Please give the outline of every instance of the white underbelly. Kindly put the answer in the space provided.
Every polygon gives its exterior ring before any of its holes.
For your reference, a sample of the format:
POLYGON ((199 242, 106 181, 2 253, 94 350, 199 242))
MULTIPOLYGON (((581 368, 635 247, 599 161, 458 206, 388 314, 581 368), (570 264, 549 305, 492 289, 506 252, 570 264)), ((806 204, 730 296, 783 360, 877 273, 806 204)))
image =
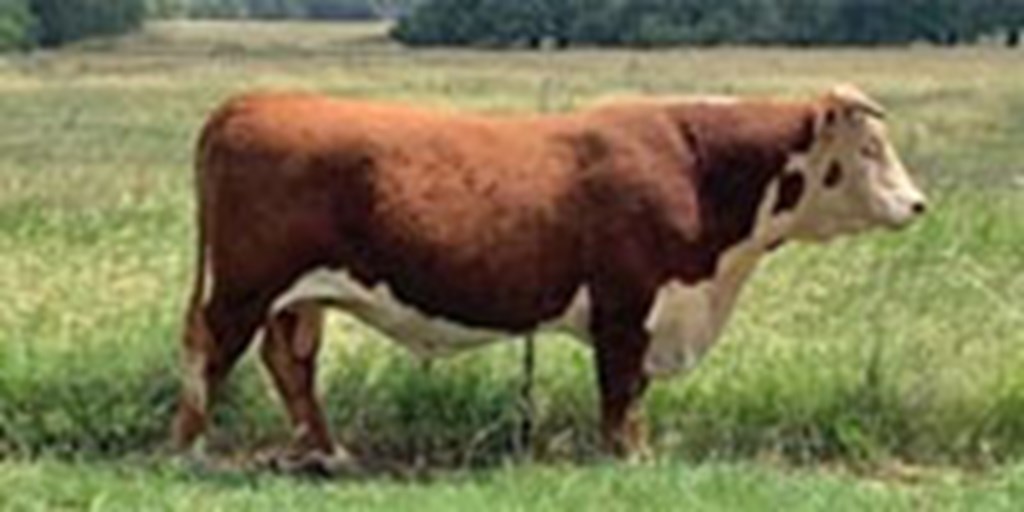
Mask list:
MULTIPOLYGON (((506 339, 518 333, 469 326, 437 316, 428 315, 396 298, 387 285, 379 284, 371 288, 364 286, 346 272, 318 268, 304 275, 290 288, 273 302, 272 311, 278 311, 298 302, 314 300, 327 300, 369 325, 379 330, 397 343, 409 349, 417 355, 425 358, 450 355, 506 339)), ((567 330, 579 335, 585 335, 586 320, 589 309, 589 299, 582 288, 563 316, 541 326, 542 330, 567 330)))

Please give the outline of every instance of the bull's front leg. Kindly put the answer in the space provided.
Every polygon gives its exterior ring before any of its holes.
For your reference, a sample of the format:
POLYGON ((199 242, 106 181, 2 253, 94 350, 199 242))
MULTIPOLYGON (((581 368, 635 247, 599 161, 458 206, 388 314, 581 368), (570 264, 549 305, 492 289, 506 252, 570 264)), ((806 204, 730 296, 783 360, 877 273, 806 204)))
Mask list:
POLYGON ((648 385, 648 379, 644 371, 644 361, 650 339, 641 321, 629 321, 613 318, 596 318, 592 327, 600 397, 602 442, 604 450, 613 456, 631 460, 643 459, 650 455, 645 424, 641 409, 643 395, 648 385))

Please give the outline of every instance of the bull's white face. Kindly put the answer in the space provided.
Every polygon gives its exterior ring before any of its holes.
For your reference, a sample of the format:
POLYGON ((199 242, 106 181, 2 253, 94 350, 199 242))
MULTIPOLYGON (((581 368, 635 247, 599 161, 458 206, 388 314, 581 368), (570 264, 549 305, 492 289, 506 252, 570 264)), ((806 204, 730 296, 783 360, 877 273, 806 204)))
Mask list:
POLYGON ((902 228, 926 211, 926 199, 903 164, 890 141, 880 113, 857 105, 840 105, 823 112, 815 140, 810 152, 793 164, 805 177, 805 195, 796 209, 792 233, 795 238, 823 240, 876 227, 902 228))

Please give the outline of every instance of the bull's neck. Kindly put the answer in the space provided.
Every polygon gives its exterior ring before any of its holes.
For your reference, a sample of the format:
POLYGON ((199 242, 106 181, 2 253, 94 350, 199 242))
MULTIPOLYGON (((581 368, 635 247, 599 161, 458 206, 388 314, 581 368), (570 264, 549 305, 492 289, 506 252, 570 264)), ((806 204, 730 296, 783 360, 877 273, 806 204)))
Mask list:
POLYGON ((802 195, 805 184, 793 181, 785 173, 787 164, 794 155, 806 152, 813 141, 814 112, 812 105, 799 103, 763 103, 742 102, 733 104, 685 104, 672 107, 671 114, 687 146, 696 158, 696 185, 700 199, 701 234, 692 248, 699 252, 712 274, 717 274, 723 258, 733 249, 749 250, 751 256, 760 254, 785 239, 788 227, 786 216, 794 210, 802 195))

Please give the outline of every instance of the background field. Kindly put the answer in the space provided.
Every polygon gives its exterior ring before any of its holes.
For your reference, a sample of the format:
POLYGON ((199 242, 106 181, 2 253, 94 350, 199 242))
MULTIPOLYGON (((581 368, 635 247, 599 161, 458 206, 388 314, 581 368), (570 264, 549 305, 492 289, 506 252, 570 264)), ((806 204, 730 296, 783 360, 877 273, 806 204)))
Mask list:
MULTIPOLYGON (((591 489, 624 488, 624 507, 645 490, 731 509, 729 499, 780 500, 798 488, 820 505, 836 502, 910 508, 929 503, 954 507, 960 499, 1005 505, 1020 495, 1016 465, 1024 453, 1024 71, 1024 53, 999 48, 864 50, 679 50, 648 52, 577 50, 553 53, 400 50, 384 41, 376 25, 164 23, 128 39, 91 43, 58 52, 0 59, 0 492, 0 506, 94 506, 90 499, 116 494, 126 508, 143 488, 165 493, 168 508, 186 506, 185 496, 212 494, 211 505, 276 503, 252 490, 289 486, 265 477, 228 474, 193 486, 189 470, 141 462, 162 449, 175 395, 179 320, 193 260, 191 153, 194 134, 208 111, 234 92, 255 88, 300 89, 481 111, 555 111, 575 108, 605 95, 647 93, 815 94, 837 81, 854 81, 888 104, 898 145, 933 197, 933 215, 905 233, 866 236, 825 247, 788 246, 757 274, 721 344, 693 374, 654 386, 647 403, 655 444, 666 465, 627 472, 621 485, 614 468, 501 470, 445 481, 429 488, 465 497, 465 508, 509 496, 520 487, 554 494, 549 508, 573 502, 591 489), (774 475, 776 466, 902 467, 895 462, 944 467, 918 487, 824 475, 774 475), (47 489, 57 502, 17 498, 47 489), (759 463, 722 467, 717 464, 736 458, 759 463), (47 483, 57 478, 71 486, 55 492, 47 483), (980 467, 988 476, 964 477, 980 467)), ((517 416, 519 344, 508 344, 425 366, 350 319, 332 317, 320 380, 336 435, 368 455, 412 467, 461 468, 500 465, 511 456, 517 416)), ((594 455, 595 396, 589 353, 567 338, 551 337, 539 343, 537 459, 562 464, 590 461, 594 455)), ((219 408, 210 448, 230 460, 287 438, 283 416, 259 367, 250 359, 236 374, 219 408)), ((311 503, 339 493, 368 506, 394 495, 411 509, 429 489, 379 483, 366 488, 293 488, 295 499, 311 503)))

